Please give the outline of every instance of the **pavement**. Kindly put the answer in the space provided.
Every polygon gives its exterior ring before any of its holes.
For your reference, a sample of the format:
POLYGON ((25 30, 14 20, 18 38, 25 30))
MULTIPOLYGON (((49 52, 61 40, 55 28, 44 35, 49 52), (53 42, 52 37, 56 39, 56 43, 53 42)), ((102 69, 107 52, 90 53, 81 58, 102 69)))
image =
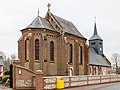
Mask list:
POLYGON ((65 90, 120 90, 120 82, 117 82, 113 83, 101 84, 93 85, 83 86, 71 88, 62 89, 65 90))
POLYGON ((9 88, 9 87, 2 84, 0 84, 0 90, 12 90, 12 88, 9 88))
POLYGON ((107 86, 96 88, 92 90, 120 90, 120 83, 115 84, 117 83, 107 86))

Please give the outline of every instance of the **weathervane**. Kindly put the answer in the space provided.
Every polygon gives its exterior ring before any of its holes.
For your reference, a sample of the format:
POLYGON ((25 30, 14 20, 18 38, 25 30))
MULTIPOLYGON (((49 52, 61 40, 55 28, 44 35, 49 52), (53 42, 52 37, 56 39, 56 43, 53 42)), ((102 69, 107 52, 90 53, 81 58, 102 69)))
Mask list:
POLYGON ((48 11, 50 11, 50 8, 51 4, 49 2, 47 6, 48 7, 48 11))

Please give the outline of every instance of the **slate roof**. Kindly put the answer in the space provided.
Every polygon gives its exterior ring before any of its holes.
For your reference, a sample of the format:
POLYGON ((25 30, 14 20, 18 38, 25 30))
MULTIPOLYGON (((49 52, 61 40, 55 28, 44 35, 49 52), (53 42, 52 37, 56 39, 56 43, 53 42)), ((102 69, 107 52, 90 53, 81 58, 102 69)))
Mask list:
MULTIPOLYGON (((62 30, 67 33, 72 34, 79 37, 86 39, 78 30, 73 24, 72 22, 66 20, 59 17, 55 15, 53 15, 54 17, 57 21, 62 27, 63 29, 62 30)), ((31 28, 44 28, 54 31, 58 32, 52 27, 52 26, 49 21, 45 18, 43 18, 39 16, 36 17, 38 18, 35 18, 33 22, 27 27, 24 29, 31 28)))
POLYGON ((59 17, 55 15, 53 15, 58 22, 62 27, 64 32, 68 32, 67 33, 75 35, 80 37, 85 38, 78 30, 73 24, 73 23, 69 21, 59 17))
POLYGON ((0 59, 0 65, 4 65, 3 61, 4 60, 0 59))
POLYGON ((51 24, 46 20, 48 19, 43 18, 39 16, 35 18, 31 24, 27 27, 24 29, 31 28, 45 28, 50 30, 55 31, 51 24))
POLYGON ((94 33, 93 36, 88 40, 98 40, 96 39, 101 40, 103 39, 97 34, 97 30, 96 23, 95 21, 94 29, 94 33))
POLYGON ((101 40, 102 40, 100 36, 98 35, 94 35, 88 40, 98 40, 96 39, 101 40))
POLYGON ((102 56, 97 54, 95 50, 93 48, 89 48, 89 51, 90 55, 89 53, 90 60, 90 64, 94 65, 103 66, 111 66, 107 61, 107 59, 106 58, 102 56))

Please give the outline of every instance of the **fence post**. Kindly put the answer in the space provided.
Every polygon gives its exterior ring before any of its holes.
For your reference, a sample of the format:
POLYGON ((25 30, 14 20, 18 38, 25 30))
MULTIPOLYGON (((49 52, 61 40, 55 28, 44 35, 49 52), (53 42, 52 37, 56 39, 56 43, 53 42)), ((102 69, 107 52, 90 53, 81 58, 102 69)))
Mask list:
POLYGON ((36 90, 44 90, 43 75, 43 74, 42 70, 37 70, 36 73, 36 81, 35 86, 36 84, 36 90))
POLYGON ((11 71, 12 75, 12 86, 13 90, 16 89, 16 72, 17 74, 16 69, 16 65, 19 65, 20 64, 20 60, 18 59, 14 59, 12 63, 12 70, 11 68, 12 72, 11 71))
POLYGON ((13 69, 12 67, 13 72, 12 70, 13 77, 12 75, 13 79, 12 77, 13 83, 13 88, 12 86, 13 90, 16 89, 16 71, 15 64, 13 64, 13 69))

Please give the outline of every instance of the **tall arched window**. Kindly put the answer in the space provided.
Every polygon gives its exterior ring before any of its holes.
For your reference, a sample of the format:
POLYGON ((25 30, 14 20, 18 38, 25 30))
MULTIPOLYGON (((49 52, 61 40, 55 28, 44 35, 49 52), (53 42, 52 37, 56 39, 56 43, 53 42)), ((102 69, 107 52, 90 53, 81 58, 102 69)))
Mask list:
POLYGON ((72 48, 72 44, 70 44, 69 47, 69 63, 72 63, 72 50, 73 52, 72 48))
POLYGON ((54 61, 54 42, 52 40, 50 43, 50 61, 54 61))
POLYGON ((79 46, 79 48, 80 60, 79 59, 80 62, 78 63, 82 64, 83 62, 82 57, 83 59, 82 55, 83 51, 82 50, 82 46, 79 46))
POLYGON ((25 40, 25 61, 27 58, 27 40, 25 40))
POLYGON ((29 41, 28 37, 25 41, 25 59, 26 61, 29 60, 29 41))
POLYGON ((35 60, 39 60, 39 40, 37 38, 35 41, 35 60))

